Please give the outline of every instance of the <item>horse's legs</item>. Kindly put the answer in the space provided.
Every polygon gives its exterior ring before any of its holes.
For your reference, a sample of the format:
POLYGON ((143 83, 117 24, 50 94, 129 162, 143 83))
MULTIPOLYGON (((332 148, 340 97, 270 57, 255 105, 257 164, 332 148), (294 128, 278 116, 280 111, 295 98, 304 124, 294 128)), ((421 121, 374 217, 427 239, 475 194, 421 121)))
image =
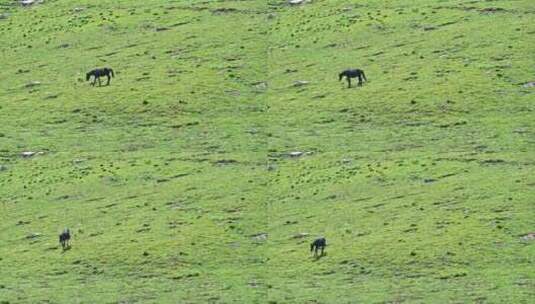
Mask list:
POLYGON ((349 89, 351 86, 351 82, 350 77, 347 77, 348 87, 349 89))
POLYGON ((107 76, 107 85, 111 84, 110 83, 111 78, 109 74, 107 76))
POLYGON ((98 78, 99 86, 101 86, 101 80, 99 76, 98 78))
POLYGON ((358 85, 361 86, 362 86, 362 77, 360 73, 358 76, 359 83, 358 81, 358 85))
POLYGON ((93 87, 96 83, 97 77, 95 76, 94 75, 94 79, 92 83, 91 84, 93 87))

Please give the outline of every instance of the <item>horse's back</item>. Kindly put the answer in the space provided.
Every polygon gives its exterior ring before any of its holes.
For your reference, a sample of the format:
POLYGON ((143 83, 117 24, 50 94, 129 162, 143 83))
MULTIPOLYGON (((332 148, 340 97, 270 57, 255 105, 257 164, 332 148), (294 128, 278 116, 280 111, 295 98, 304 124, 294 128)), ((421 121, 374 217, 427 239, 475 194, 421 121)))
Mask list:
POLYGON ((317 238, 313 243, 314 245, 318 247, 322 247, 326 246, 326 239, 323 237, 319 238, 317 238))
POLYGON ((59 235, 60 241, 65 240, 71 239, 70 238, 70 232, 69 230, 65 230, 59 235))

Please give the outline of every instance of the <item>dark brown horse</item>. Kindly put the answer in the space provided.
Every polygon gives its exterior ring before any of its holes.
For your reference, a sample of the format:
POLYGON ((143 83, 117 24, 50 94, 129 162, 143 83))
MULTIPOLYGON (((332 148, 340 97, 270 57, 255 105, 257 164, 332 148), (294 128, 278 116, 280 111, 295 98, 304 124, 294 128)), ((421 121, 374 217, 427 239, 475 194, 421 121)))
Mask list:
POLYGON ((62 246, 62 247, 64 250, 70 247, 69 241, 71 237, 70 232, 68 228, 66 228, 59 236, 59 241, 62 246))
POLYGON ((327 245, 326 243, 326 239, 324 237, 320 237, 312 242, 310 248, 310 252, 314 251, 314 256, 317 256, 318 250, 322 250, 321 251, 320 257, 324 255, 324 250, 327 245))
POLYGON ((107 82, 106 86, 110 84, 111 77, 114 77, 114 71, 110 68, 104 68, 100 69, 95 69, 91 71, 86 74, 86 81, 89 81, 92 75, 94 77, 94 81, 90 84, 94 86, 97 80, 98 80, 99 84, 99 86, 101 86, 101 82, 100 77, 105 76, 107 77, 107 82))
POLYGON ((367 80, 364 71, 360 69, 348 69, 346 70, 345 70, 339 74, 339 81, 340 81, 345 77, 346 77, 348 84, 348 88, 352 87, 351 86, 351 78, 358 78, 359 82, 358 83, 359 86, 361 86, 363 82, 363 78, 366 82, 367 80))

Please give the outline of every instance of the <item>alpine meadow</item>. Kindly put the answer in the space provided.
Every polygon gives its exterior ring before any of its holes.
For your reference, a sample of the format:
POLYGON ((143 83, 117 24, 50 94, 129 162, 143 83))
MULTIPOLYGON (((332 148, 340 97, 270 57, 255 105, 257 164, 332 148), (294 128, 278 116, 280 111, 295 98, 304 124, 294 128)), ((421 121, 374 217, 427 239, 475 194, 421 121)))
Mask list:
POLYGON ((185 303, 295 304, 534 303, 535 288, 535 0, 8 0, 0 0, 0 304, 29 303, 185 303))

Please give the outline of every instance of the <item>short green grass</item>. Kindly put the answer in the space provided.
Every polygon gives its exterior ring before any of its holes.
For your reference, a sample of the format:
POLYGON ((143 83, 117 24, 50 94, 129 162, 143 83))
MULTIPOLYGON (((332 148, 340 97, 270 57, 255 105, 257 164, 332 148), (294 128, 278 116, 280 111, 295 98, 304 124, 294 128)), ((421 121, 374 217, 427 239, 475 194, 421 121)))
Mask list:
POLYGON ((521 85, 535 80, 533 48, 535 4, 528 0, 506 1, 403 0, 373 1, 316 0, 295 7, 280 1, 51 0, 25 9, 8 0, 0 0, 0 216, 0 303, 529 303, 534 296, 533 243, 520 237, 534 230, 534 90, 521 85), (111 66, 117 73, 110 86, 90 87, 84 78, 87 71, 98 66, 111 66), (347 67, 363 67, 370 82, 348 90, 337 74, 347 67), (310 255, 308 243, 321 234, 328 239, 327 255, 317 260, 310 255), (56 237, 65 226, 73 231, 72 249, 62 252, 56 237), (21 157, 24 151, 44 152, 30 157, 21 157))

